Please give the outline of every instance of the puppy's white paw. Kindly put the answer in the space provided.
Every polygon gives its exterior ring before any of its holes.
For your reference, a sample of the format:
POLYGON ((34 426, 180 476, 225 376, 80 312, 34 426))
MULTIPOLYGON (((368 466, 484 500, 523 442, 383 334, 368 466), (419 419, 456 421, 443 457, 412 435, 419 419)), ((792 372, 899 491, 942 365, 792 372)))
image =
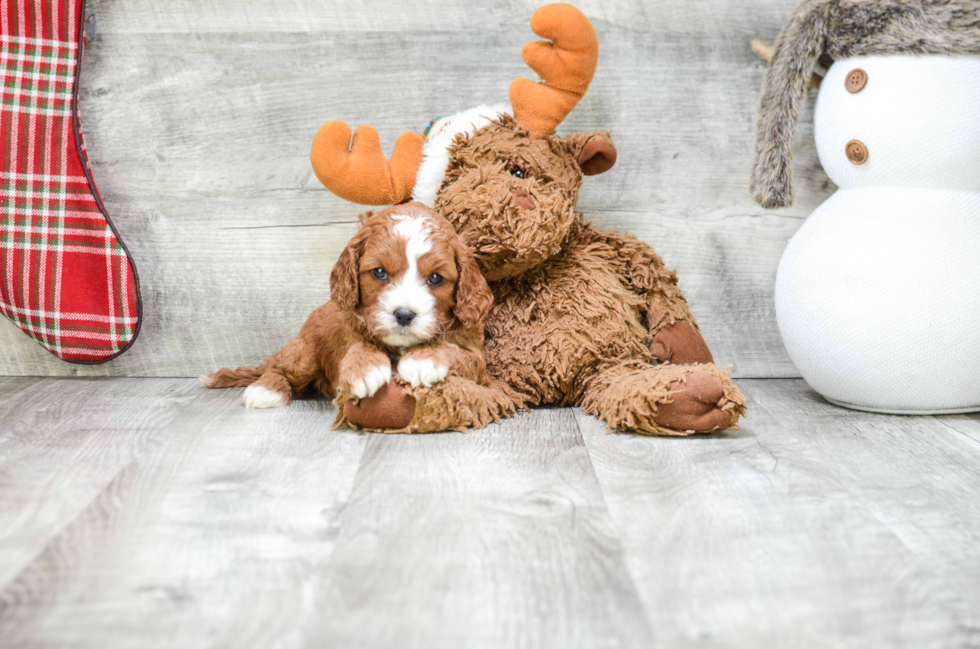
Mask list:
POLYGON ((389 382, 391 378, 391 369, 390 365, 379 365, 371 369, 362 377, 351 382, 351 391, 357 398, 363 398, 373 396, 381 387, 389 382))
POLYGON ((444 382, 448 374, 448 366, 435 364, 432 360, 428 359, 419 360, 409 357, 401 359, 398 365, 398 373, 402 380, 414 387, 424 386, 429 387, 437 383, 444 382))
POLYGON ((286 399, 281 393, 269 390, 256 384, 247 387, 243 395, 246 408, 253 409, 264 409, 281 407, 287 405, 286 399))

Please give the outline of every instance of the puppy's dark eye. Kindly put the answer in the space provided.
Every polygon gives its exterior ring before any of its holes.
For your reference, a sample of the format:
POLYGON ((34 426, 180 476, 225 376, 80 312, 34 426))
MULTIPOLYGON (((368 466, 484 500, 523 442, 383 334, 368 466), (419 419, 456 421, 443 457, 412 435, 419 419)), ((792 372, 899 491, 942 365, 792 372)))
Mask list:
POLYGON ((519 168, 515 168, 511 170, 511 174, 516 177, 522 179, 526 178, 526 173, 523 169, 519 168))
POLYGON ((440 285, 443 281, 443 277, 437 273, 432 273, 429 277, 427 281, 428 285, 434 287, 440 285))
POLYGON ((388 277, 387 271, 382 267, 378 267, 380 268, 373 269, 372 273, 375 278, 382 281, 387 279, 388 277))

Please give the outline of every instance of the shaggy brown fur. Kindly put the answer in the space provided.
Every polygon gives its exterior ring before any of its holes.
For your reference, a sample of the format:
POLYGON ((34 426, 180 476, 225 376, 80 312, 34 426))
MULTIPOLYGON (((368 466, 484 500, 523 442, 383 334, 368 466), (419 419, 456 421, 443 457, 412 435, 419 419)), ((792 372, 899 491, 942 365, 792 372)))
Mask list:
MULTIPOLYGON (((507 387, 496 383, 488 376, 483 350, 484 322, 492 302, 492 295, 469 250, 462 245, 451 225, 440 215, 421 204, 413 203, 362 216, 363 227, 343 251, 330 276, 331 300, 313 312, 293 340, 259 366, 220 370, 202 380, 208 388, 258 386, 280 394, 285 404, 312 384, 322 393, 343 405, 356 400, 352 386, 377 367, 390 367, 395 377, 399 359, 431 360, 437 366, 448 367, 448 395, 457 381, 509 396, 503 400, 490 398, 466 419, 479 422, 513 413, 516 401, 507 387), (388 331, 375 321, 379 296, 390 282, 372 277, 374 268, 386 268, 393 283, 408 268, 404 239, 392 235, 395 216, 424 216, 432 249, 416 262, 423 277, 437 272, 444 280, 432 289, 438 324, 430 340, 408 347, 393 347, 383 342, 388 331)), ((409 404, 409 412, 425 413, 428 406, 409 404)), ((380 413, 380 422, 388 422, 399 413, 380 413)))
POLYGON ((778 38, 763 86, 757 136, 756 156, 751 181, 753 199, 768 208, 788 206, 793 203, 792 176, 792 146, 797 121, 804 103, 808 82, 820 57, 838 60, 850 57, 883 54, 980 54, 980 3, 976 0, 808 0, 799 7, 778 38))
MULTIPOLYGON (((533 138, 508 116, 504 116, 469 137, 460 136, 451 148, 451 164, 435 206, 452 224, 473 253, 495 296, 487 321, 485 345, 489 376, 507 389, 459 380, 411 391, 419 406, 402 431, 419 432, 482 426, 502 411, 539 404, 577 405, 606 420, 611 427, 649 434, 681 435, 733 427, 745 410, 744 399, 726 373, 709 364, 711 357, 674 275, 648 245, 629 235, 600 230, 582 219, 575 208, 584 169, 605 171, 615 159, 615 149, 605 132, 533 138)), ((372 429, 370 422, 347 411, 346 420, 372 429)))

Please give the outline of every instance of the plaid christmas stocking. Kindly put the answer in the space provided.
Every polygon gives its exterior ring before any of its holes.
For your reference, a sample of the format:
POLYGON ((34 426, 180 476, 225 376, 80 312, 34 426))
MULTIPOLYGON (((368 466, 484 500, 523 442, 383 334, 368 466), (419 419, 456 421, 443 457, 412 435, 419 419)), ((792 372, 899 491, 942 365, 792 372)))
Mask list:
POLYGON ((83 0, 0 0, 0 259, 0 311, 27 334, 59 358, 74 363, 102 363, 122 353, 135 341, 142 320, 136 269, 107 214, 89 169, 78 116, 78 82, 85 37, 83 0))

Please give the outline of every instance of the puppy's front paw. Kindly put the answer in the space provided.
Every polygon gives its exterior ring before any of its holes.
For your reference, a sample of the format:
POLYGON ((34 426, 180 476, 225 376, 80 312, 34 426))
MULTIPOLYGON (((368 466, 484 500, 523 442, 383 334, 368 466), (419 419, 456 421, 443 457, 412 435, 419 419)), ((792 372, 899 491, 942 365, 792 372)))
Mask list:
POLYGON ((448 366, 436 363, 429 358, 418 360, 414 358, 408 357, 401 359, 398 365, 398 373, 400 378, 413 387, 425 386, 429 387, 437 383, 445 381, 448 373, 448 366))
POLYGON ((268 389, 256 384, 247 387, 243 395, 246 408, 253 409, 262 409, 282 407, 288 404, 286 397, 282 394, 268 389))
POLYGON ((359 398, 363 398, 373 396, 381 387, 389 382, 391 378, 391 369, 390 364, 386 364, 367 369, 363 375, 349 381, 350 390, 353 395, 359 398))

